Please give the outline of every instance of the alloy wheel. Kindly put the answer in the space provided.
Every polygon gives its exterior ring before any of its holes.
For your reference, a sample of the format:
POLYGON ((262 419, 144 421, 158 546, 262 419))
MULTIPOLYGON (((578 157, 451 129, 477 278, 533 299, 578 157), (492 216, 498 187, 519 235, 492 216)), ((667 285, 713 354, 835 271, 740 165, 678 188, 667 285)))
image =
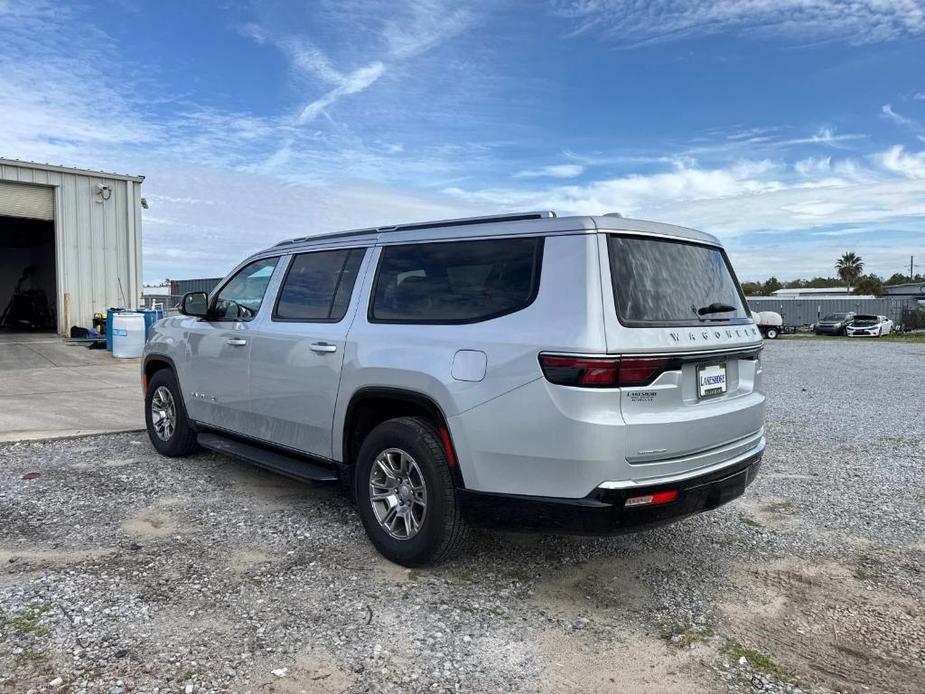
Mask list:
POLYGON ((156 435, 165 442, 170 440, 176 429, 177 420, 176 407, 173 395, 166 386, 158 386, 151 399, 151 419, 156 435))
POLYGON ((426 484, 421 470, 414 458, 405 451, 397 448, 390 448, 381 452, 373 463, 369 478, 369 497, 376 518, 380 525, 393 539, 408 540, 416 536, 422 526, 427 510, 427 495, 426 484))

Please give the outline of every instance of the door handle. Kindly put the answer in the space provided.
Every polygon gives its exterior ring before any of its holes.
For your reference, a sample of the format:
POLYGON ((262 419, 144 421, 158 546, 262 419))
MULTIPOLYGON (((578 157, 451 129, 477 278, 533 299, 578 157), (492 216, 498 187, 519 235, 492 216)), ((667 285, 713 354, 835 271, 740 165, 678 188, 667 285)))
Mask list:
POLYGON ((329 353, 336 352, 338 346, 321 342, 313 343, 310 345, 310 349, 315 352, 320 353, 329 353))
POLYGON ((243 346, 247 344, 247 340, 242 338, 230 338, 227 340, 227 344, 233 346, 243 346))

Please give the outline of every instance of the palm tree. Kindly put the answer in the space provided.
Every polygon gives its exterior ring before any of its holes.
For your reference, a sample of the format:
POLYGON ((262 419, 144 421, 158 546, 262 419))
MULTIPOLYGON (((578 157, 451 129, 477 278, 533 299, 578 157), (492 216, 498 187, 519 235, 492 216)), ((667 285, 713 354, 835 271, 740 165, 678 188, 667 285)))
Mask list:
POLYGON ((864 264, 861 258, 853 252, 845 252, 837 261, 835 265, 838 275, 846 284, 850 293, 852 284, 855 283, 862 273, 864 264))

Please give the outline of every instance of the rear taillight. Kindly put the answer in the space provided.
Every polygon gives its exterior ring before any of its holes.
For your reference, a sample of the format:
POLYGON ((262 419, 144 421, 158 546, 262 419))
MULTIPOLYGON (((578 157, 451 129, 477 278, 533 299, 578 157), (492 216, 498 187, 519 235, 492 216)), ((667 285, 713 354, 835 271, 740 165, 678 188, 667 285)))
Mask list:
POLYGON ((669 490, 660 492, 628 498, 625 502, 625 507, 630 508, 644 506, 649 506, 663 504, 672 502, 678 499, 679 495, 678 490, 669 490))
POLYGON ((539 361, 544 375, 548 381, 559 385, 598 388, 645 386, 666 370, 680 368, 680 364, 675 360, 668 358, 608 358, 549 355, 540 354, 539 361))

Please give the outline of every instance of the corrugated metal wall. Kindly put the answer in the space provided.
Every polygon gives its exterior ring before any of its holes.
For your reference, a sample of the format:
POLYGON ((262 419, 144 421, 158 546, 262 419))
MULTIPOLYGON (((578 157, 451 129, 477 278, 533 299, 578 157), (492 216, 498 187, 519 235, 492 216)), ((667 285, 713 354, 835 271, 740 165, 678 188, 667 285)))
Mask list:
POLYGON ((170 280, 170 295, 181 297, 187 293, 197 291, 203 291, 209 294, 219 283, 224 278, 200 278, 198 279, 176 280, 170 280))
POLYGON ((808 325, 816 322, 822 317, 831 313, 854 312, 888 316, 897 324, 901 322, 904 308, 918 307, 914 297, 900 298, 854 298, 850 297, 840 298, 813 298, 783 299, 772 297, 747 297, 749 305, 752 311, 773 311, 781 314, 785 325, 792 326, 808 325))
POLYGON ((137 306, 141 287, 142 270, 140 180, 115 177, 89 172, 35 168, 25 163, 0 163, 0 180, 54 186, 57 281, 57 320, 59 334, 67 334, 72 325, 91 327, 94 312, 104 312, 110 306, 137 306), (97 192, 97 183, 111 186, 111 198, 101 201, 97 192))

